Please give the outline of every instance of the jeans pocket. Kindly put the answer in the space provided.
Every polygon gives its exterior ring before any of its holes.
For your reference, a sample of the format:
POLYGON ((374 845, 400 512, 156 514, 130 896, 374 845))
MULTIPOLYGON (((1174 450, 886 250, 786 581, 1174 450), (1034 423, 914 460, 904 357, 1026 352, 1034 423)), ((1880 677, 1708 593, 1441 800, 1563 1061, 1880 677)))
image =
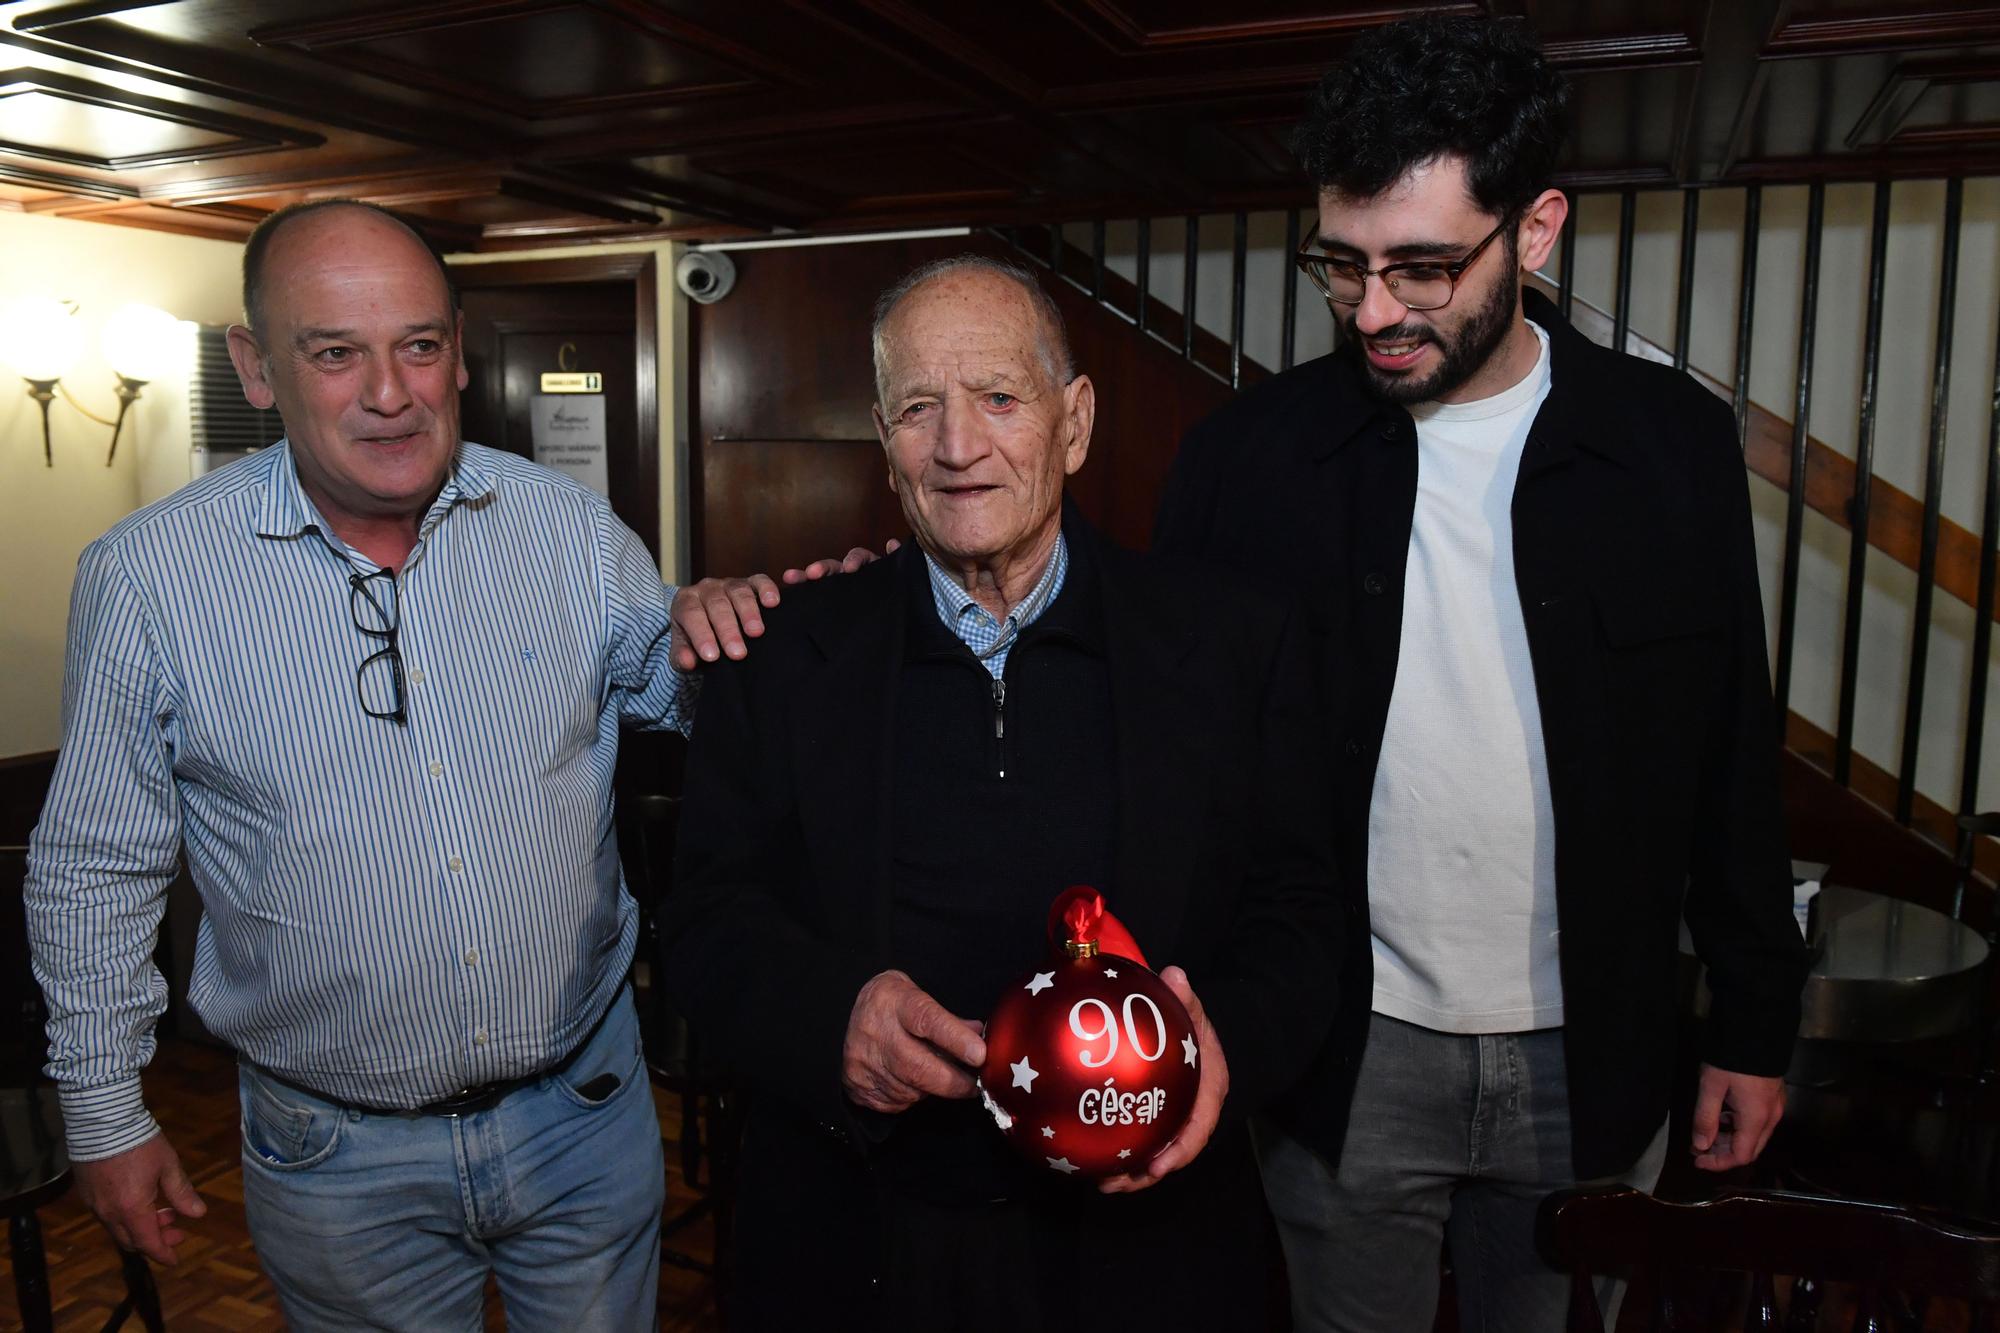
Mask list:
POLYGON ((343 1116, 337 1109, 290 1100, 255 1073, 245 1070, 239 1080, 242 1111, 242 1133, 245 1159, 272 1171, 301 1171, 326 1162, 338 1146, 343 1116))
POLYGON ((551 1077, 551 1081, 564 1097, 580 1108, 594 1110, 610 1103, 631 1084, 644 1080, 642 1053, 636 1045, 598 1041, 600 1049, 587 1051, 567 1070, 551 1077))

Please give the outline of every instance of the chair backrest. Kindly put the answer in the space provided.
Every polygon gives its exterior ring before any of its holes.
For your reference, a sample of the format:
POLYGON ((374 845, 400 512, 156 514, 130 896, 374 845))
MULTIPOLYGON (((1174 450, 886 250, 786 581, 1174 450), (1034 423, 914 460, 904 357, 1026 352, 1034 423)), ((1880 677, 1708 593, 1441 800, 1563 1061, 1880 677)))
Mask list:
POLYGON ((1856 1327, 1872 1327, 1884 1295, 1941 1296, 1967 1301, 1977 1310, 2000 1301, 2000 1225, 1879 1204, 1776 1191, 1738 1192, 1700 1203, 1671 1203, 1624 1187, 1559 1191, 1542 1202, 1537 1235, 1544 1257, 1571 1275, 1570 1333, 1602 1333, 1590 1274, 1650 1275, 1656 1298, 1653 1328, 1673 1327, 1673 1276, 1693 1272, 1733 1272, 1753 1275, 1745 1329, 1778 1329, 1772 1279, 1781 1275, 1804 1280, 1793 1287, 1800 1299, 1815 1299, 1826 1283, 1851 1284, 1856 1290, 1856 1327))
POLYGON ((27 868, 26 847, 0 845, 0 1087, 26 1087, 36 1082, 46 1057, 46 1008, 31 969, 26 926, 24 891, 27 868))
MULTIPOLYGON (((1974 866, 1979 840, 1984 837, 2000 836, 2000 812, 1960 814, 1956 820, 1959 835, 1955 858, 1955 883, 1950 915, 1955 919, 1964 919, 1969 889, 1974 878, 1974 866)), ((1990 942, 1994 935, 1994 927, 1989 925, 1988 936, 1990 942)))
POLYGON ((657 919, 660 905, 671 884, 681 800, 680 794, 685 752, 685 741, 673 733, 629 733, 624 738, 616 778, 616 831, 627 884, 640 908, 640 934, 634 972, 647 1059, 656 1072, 677 1076, 689 1072, 693 1058, 685 1024, 666 997, 665 987, 659 983, 663 959, 657 919))

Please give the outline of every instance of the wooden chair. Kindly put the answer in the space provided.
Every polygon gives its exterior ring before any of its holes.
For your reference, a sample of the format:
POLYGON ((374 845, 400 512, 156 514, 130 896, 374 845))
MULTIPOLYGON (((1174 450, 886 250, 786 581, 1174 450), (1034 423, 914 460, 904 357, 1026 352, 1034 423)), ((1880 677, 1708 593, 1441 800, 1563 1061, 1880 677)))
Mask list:
MULTIPOLYGON (((7 1218, 14 1283, 22 1327, 28 1333, 46 1333, 54 1327, 51 1295, 38 1209, 66 1192, 72 1183, 56 1089, 41 1077, 45 1011, 30 970, 23 899, 26 870, 26 848, 0 846, 0 1216, 7 1218)), ((123 1251, 120 1264, 126 1292, 102 1327, 110 1333, 136 1314, 149 1333, 165 1329, 158 1293, 147 1261, 138 1254, 123 1251)))
POLYGON ((1750 1296, 1744 1322, 1745 1330, 1803 1332, 1815 1329, 1829 1284, 1851 1285, 1856 1292, 1852 1329, 1875 1333, 1891 1328, 1891 1305, 1907 1298, 1949 1297, 1970 1303, 1972 1330, 1992 1329, 2000 1301, 2000 1226, 1878 1204, 1774 1191, 1739 1192, 1691 1205, 1666 1202, 1627 1188, 1558 1191, 1543 1202, 1538 1217, 1538 1241, 1546 1259, 1571 1275, 1568 1333, 1604 1333, 1590 1275, 1650 1276, 1655 1299, 1649 1327, 1658 1331, 1702 1327, 1687 1321, 1681 1281, 1692 1273, 1750 1273, 1750 1296), (1793 1277, 1788 1308, 1781 1324, 1775 1277, 1793 1277))

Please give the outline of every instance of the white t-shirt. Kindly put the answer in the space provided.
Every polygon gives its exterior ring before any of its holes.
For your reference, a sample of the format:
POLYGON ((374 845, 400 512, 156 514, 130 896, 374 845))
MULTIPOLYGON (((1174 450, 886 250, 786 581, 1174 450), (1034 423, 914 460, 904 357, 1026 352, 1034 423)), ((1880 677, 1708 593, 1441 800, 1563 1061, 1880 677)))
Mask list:
POLYGON ((1415 405, 1418 482, 1406 577, 1399 657, 1370 807, 1368 875, 1375 970, 1375 1011, 1434 1030, 1456 1033, 1509 1032, 1559 1026, 1563 1021, 1554 872, 1555 832, 1542 727, 1513 561, 1511 503, 1525 441, 1550 384, 1548 337, 1531 323, 1542 344, 1534 371, 1501 394, 1470 403, 1415 405))

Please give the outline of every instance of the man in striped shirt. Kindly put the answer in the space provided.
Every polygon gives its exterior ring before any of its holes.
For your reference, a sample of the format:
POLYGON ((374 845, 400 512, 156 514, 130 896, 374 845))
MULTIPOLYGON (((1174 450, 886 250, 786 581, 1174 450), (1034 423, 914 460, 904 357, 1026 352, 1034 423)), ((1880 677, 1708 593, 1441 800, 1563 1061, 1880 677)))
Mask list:
POLYGON ((246 1211, 261 1256, 295 1327, 478 1328, 487 1274, 496 1274, 515 1326, 628 1329, 652 1323, 664 1173, 625 975, 635 947, 637 905, 621 884, 610 792, 621 727, 685 727, 693 650, 717 651, 698 597, 685 602, 701 633, 674 648, 669 597, 644 547, 595 493, 525 461, 459 439, 460 320, 444 266, 413 231, 382 211, 343 201, 290 209, 263 224, 245 248, 246 326, 230 330, 231 351, 251 402, 280 410, 289 439, 127 518, 84 552, 74 589, 60 761, 32 848, 26 904, 79 1194, 123 1245, 170 1264, 182 1221, 206 1210, 140 1096, 167 987, 151 961, 167 887, 183 845, 205 907, 189 997, 207 1026, 241 1053, 246 1211))

